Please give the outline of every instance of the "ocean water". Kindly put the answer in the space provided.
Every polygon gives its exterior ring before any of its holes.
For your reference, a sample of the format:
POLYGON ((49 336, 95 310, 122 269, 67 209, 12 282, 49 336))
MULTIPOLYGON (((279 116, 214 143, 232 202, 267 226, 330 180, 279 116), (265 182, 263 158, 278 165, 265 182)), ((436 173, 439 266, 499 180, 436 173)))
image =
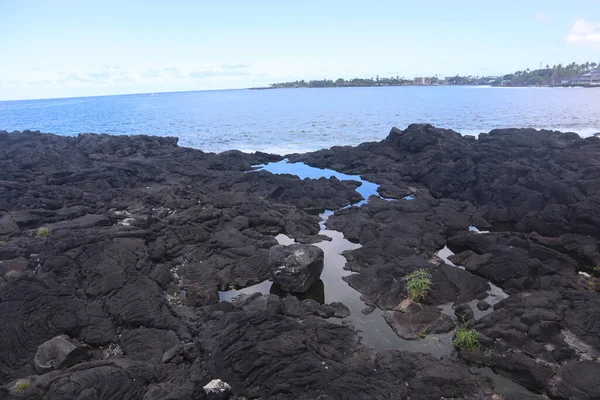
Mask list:
POLYGON ((212 91, 127 95, 62 99, 14 101, 0 102, 0 128, 8 131, 29 129, 65 135, 75 135, 82 132, 118 134, 142 134, 180 137, 180 145, 215 152, 233 149, 245 151, 263 151, 280 154, 310 151, 337 145, 354 145, 367 141, 377 141, 386 137, 392 125, 402 129, 413 122, 424 122, 472 135, 502 127, 529 127, 571 131, 587 136, 600 132, 600 89, 572 88, 501 88, 466 86, 440 86, 436 87, 387 87, 212 91))

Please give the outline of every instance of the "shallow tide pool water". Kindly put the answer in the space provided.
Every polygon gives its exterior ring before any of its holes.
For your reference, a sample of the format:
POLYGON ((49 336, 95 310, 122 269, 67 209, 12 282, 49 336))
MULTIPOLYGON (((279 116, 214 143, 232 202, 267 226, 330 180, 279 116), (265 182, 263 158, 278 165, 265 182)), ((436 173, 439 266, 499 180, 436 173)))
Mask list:
MULTIPOLYGON (((381 309, 377 308, 367 315, 361 311, 367 306, 361 299, 361 294, 346 283, 342 278, 352 273, 344 269, 346 262, 342 252, 359 248, 361 245, 346 240, 341 232, 326 228, 327 219, 334 211, 329 210, 320 214, 320 234, 330 237, 332 241, 324 241, 314 244, 324 250, 324 268, 320 279, 311 289, 310 293, 299 298, 312 298, 322 303, 343 302, 350 310, 350 316, 342 320, 334 318, 328 320, 333 323, 349 322, 358 330, 363 344, 379 349, 392 349, 428 353, 438 357, 449 356, 453 351, 452 342, 453 332, 437 335, 429 335, 419 340, 406 340, 397 336, 383 318, 381 309)), ((302 163, 291 163, 284 161, 258 166, 257 170, 261 169, 278 174, 292 174, 304 178, 316 179, 334 176, 341 180, 353 180, 362 183, 356 190, 366 199, 373 195, 378 196, 378 185, 364 180, 359 176, 342 174, 332 170, 315 168, 302 163)), ((480 372, 494 382, 496 392, 500 394, 525 394, 532 397, 538 397, 521 386, 487 368, 479 368, 480 372)), ((267 280, 256 285, 236 290, 220 292, 221 301, 230 301, 239 294, 252 294, 258 292, 265 294, 274 293, 281 296, 286 294, 276 292, 271 281, 267 280)), ((489 281, 490 287, 486 301, 493 305, 509 296, 489 281)), ((476 308, 477 299, 469 303, 475 314, 475 318, 478 319, 494 310, 481 311, 476 308)), ((455 266, 446 258, 453 253, 445 246, 437 255, 450 265, 455 266)), ((280 233, 276 238, 280 244, 287 245, 294 243, 294 240, 280 233)), ((452 303, 439 306, 443 313, 453 316, 452 303)), ((419 201, 415 196, 408 196, 403 199, 390 201, 419 201)), ((480 234, 487 233, 470 226, 469 230, 480 234)), ((364 200, 354 205, 359 206, 369 201, 364 200)))

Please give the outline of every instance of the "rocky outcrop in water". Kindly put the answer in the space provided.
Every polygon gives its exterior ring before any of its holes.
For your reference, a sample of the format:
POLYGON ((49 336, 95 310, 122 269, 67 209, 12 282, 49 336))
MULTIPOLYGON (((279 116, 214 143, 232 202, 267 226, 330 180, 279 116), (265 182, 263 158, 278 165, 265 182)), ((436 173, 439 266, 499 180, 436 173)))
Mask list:
MULTIPOLYGON (((306 180, 260 172, 247 172, 256 164, 279 160, 278 156, 232 152, 216 154, 178 147, 176 138, 137 136, 80 135, 74 138, 27 132, 0 134, 0 398, 95 399, 205 399, 208 395, 204 388, 217 378, 231 386, 231 399, 367 399, 492 398, 492 382, 455 358, 442 361, 430 355, 392 350, 378 351, 361 345, 358 333, 350 326, 331 323, 323 318, 347 316, 348 308, 341 304, 324 304, 273 295, 242 297, 231 303, 219 302, 218 291, 260 282, 269 277, 269 249, 277 244, 274 235, 281 233, 308 242, 320 232, 314 210, 342 207, 360 199, 351 183, 332 179, 306 180)), ((442 299, 480 297, 485 290, 485 281, 465 274, 467 285, 446 284, 442 299)), ((570 385, 556 383, 556 391, 570 391, 570 385)), ((461 283, 460 276, 449 271, 449 278, 461 283)), ((440 243, 436 233, 427 243, 440 243)))
POLYGON ((319 278, 323 269, 324 254, 323 250, 313 245, 299 244, 294 244, 286 246, 280 245, 271 247, 269 255, 269 261, 273 282, 281 287, 281 289, 287 292, 302 293, 307 292, 309 289, 319 278))

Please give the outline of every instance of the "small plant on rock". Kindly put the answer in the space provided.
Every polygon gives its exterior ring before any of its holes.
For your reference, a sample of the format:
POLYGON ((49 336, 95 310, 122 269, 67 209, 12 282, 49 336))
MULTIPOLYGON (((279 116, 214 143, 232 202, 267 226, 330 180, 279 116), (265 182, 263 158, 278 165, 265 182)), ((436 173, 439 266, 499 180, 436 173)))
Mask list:
POLYGON ((431 328, 438 322, 443 320, 442 316, 440 316, 440 317, 429 324, 420 330, 417 334, 417 335, 420 339, 424 339, 428 335, 431 328))
POLYGON ((36 237, 39 238, 47 238, 52 235, 50 234, 52 233, 50 229, 46 227, 41 227, 36 230, 36 237))
POLYGON ((412 301, 417 302, 424 298, 427 293, 431 288, 432 284, 431 278, 432 278, 431 274, 424 269, 417 269, 402 279, 406 281, 406 289, 409 297, 412 301))
POLYGON ((20 276, 20 272, 17 270, 11 269, 6 272, 5 277, 6 279, 15 278, 20 276))
POLYGON ((408 297, 397 307, 402 311, 406 310, 411 303, 418 302, 423 299, 432 286, 431 274, 426 269, 419 269, 412 272, 402 279, 407 282, 405 287, 407 291, 408 297))
POLYGON ((458 349, 475 350, 480 350, 479 333, 474 329, 468 329, 466 325, 461 325, 456 331, 454 337, 452 341, 453 346, 458 349))
POLYGON ((596 291, 597 287, 597 283, 596 278, 592 277, 591 277, 587 279, 586 284, 585 284, 587 289, 591 291, 596 291))
POLYGON ((18 394, 22 393, 26 390, 31 386, 31 381, 26 379, 19 379, 12 385, 11 389, 13 393, 18 394))

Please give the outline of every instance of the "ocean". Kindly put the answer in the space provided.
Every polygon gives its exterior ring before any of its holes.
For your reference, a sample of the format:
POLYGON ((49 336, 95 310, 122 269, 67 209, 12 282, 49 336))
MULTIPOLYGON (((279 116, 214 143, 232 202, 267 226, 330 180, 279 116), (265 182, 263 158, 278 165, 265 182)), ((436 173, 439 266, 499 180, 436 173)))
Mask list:
POLYGON ((497 128, 526 127, 571 131, 587 137, 600 131, 600 89, 572 88, 505 88, 474 86, 409 86, 395 87, 203 91, 58 99, 0 102, 0 130, 36 130, 70 136, 88 132, 122 135, 142 134, 180 137, 179 145, 214 152, 236 149, 248 152, 259 151, 281 154, 311 151, 333 146, 354 145, 367 141, 377 141, 386 137, 392 125, 404 129, 410 123, 421 122, 452 129, 469 136, 497 128))

